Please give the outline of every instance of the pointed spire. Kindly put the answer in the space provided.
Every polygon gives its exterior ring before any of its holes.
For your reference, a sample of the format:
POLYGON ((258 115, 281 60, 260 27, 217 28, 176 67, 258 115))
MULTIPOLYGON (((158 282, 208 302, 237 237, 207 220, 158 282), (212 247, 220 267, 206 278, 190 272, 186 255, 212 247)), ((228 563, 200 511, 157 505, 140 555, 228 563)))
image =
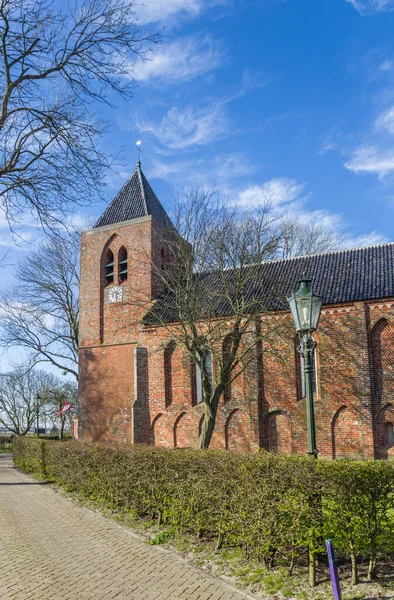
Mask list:
POLYGON ((164 208, 155 194, 141 169, 141 161, 137 160, 136 166, 135 170, 98 220, 94 227, 100 227, 124 222, 140 218, 151 215, 161 224, 167 226, 172 226, 171 222, 164 208))

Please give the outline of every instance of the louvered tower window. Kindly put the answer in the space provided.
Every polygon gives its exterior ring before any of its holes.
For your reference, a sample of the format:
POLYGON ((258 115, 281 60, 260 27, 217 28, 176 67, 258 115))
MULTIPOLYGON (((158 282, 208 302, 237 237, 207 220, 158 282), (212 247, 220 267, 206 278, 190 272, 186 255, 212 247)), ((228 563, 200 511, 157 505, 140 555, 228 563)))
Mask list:
POLYGON ((127 280, 128 276, 128 263, 127 252, 126 247, 122 246, 119 251, 118 273, 119 283, 122 283, 127 280))
POLYGON ((105 258, 104 268, 105 284, 107 285, 114 282, 114 256, 111 250, 108 250, 106 254, 106 260, 105 258))

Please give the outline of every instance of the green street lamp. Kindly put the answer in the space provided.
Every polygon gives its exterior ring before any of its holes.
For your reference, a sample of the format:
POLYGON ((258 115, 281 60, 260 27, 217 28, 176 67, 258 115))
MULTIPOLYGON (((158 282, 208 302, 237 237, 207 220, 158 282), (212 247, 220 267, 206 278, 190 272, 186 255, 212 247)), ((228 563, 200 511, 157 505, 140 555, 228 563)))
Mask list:
POLYGON ((308 455, 317 458, 318 451, 316 447, 316 439, 314 409, 312 378, 314 349, 316 345, 311 334, 317 329, 320 314, 323 301, 322 297, 314 293, 309 287, 309 280, 303 279, 297 292, 292 294, 288 301, 296 329, 300 337, 300 350, 304 359, 305 391, 306 392, 307 412, 308 446, 308 455))

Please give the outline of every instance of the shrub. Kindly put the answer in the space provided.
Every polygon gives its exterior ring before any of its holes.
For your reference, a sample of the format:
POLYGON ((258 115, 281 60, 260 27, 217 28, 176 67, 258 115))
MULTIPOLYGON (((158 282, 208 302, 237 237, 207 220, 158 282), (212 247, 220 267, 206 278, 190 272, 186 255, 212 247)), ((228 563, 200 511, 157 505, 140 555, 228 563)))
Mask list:
POLYGON ((394 463, 383 461, 315 461, 308 458, 279 456, 264 452, 250 455, 223 451, 168 450, 151 447, 101 444, 68 441, 60 442, 28 438, 16 438, 13 448, 15 463, 24 471, 52 480, 66 489, 103 504, 115 511, 128 513, 164 524, 169 532, 158 533, 156 543, 161 543, 175 532, 184 532, 216 541, 216 545, 238 546, 247 557, 262 562, 265 569, 275 565, 291 574, 295 564, 303 566, 308 555, 313 578, 315 559, 323 550, 323 538, 331 536, 337 549, 352 561, 353 582, 357 583, 357 559, 361 556, 370 556, 369 579, 375 576, 377 560, 383 554, 394 554, 394 542, 391 534, 394 523, 394 463))

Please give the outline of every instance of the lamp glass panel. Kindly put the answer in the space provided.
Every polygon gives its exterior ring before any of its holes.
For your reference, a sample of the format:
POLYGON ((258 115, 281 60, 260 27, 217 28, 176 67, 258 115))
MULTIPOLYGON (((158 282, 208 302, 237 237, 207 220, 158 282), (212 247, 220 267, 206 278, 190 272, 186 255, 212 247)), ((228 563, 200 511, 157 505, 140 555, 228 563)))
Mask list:
POLYGON ((313 294, 312 303, 311 329, 316 331, 320 315, 322 304, 322 297, 313 294))
POLYGON ((289 299, 288 300, 289 304, 292 315, 295 325, 296 331, 300 331, 300 323, 297 310, 297 305, 296 298, 294 295, 289 299))
POLYGON ((309 294, 308 296, 298 296, 296 301, 297 303, 298 313, 300 325, 300 331, 306 331, 310 330, 311 317, 312 311, 312 298, 309 294))

